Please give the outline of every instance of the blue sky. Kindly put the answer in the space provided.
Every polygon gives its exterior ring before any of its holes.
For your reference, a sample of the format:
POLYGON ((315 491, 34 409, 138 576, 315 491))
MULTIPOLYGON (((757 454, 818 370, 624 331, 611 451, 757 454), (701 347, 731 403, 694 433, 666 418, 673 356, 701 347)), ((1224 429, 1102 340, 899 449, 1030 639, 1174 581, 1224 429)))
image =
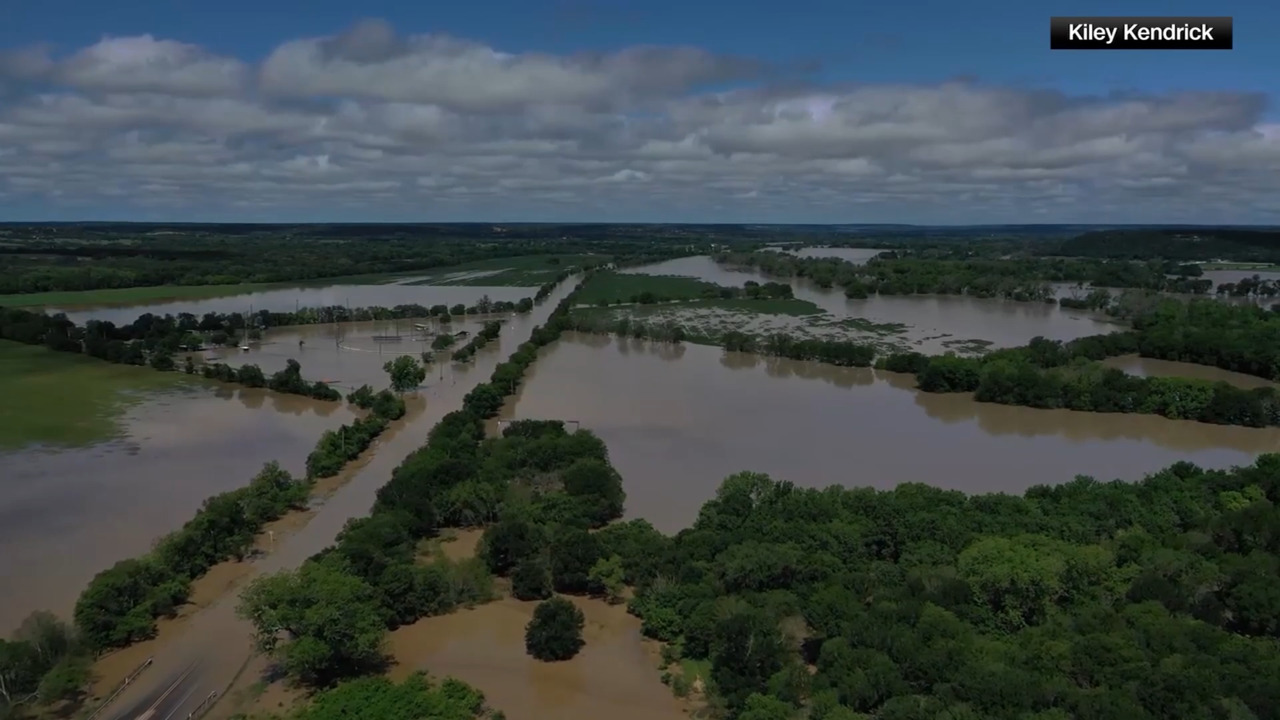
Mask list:
MULTIPOLYGON (((638 45, 693 46, 717 55, 746 56, 786 68, 817 69, 803 77, 810 87, 932 86, 957 80, 1023 92, 1047 91, 1068 96, 1169 96, 1188 91, 1260 94, 1267 98, 1243 124, 1264 125, 1280 119, 1274 103, 1280 81, 1279 4, 1259 2, 1221 4, 1175 0, 1118 4, 1080 0, 1071 3, 985 2, 975 10, 954 2, 861 3, 831 0, 794 0, 787 3, 649 0, 642 2, 566 2, 356 3, 331 0, 242 0, 109 3, 65 0, 8 0, 0 35, 0 48, 12 50, 45 43, 56 62, 107 37, 151 36, 197 46, 211 54, 258 64, 285 42, 338 34, 364 17, 382 18, 401 35, 442 33, 514 54, 539 53, 569 56, 587 51, 607 53, 638 45), (1056 52, 1048 50, 1048 18, 1052 15, 1232 15, 1235 19, 1235 50, 1224 52, 1056 52)), ((675 213, 688 220, 915 221, 917 216, 940 222, 1034 221, 1047 218, 1043 207, 992 204, 991 210, 969 213, 907 198, 871 200, 851 184, 849 203, 827 202, 820 209, 789 206, 777 189, 798 172, 779 165, 776 178, 762 176, 756 197, 773 197, 767 211, 709 200, 705 205, 663 209, 661 198, 615 208, 656 221, 675 213)), ((282 200, 274 209, 200 206, 138 207, 118 194, 109 199, 50 197, 33 183, 0 196, 0 219, 83 213, 185 219, 250 217, 286 220, 295 212, 312 212, 305 192, 282 200)), ((317 199, 316 208, 354 219, 455 219, 480 219, 480 215, 538 215, 528 197, 519 195, 437 209, 419 206, 337 210, 317 199)), ((1244 222, 1273 220, 1270 209, 1223 206, 1216 198, 1203 217, 1214 222, 1237 211, 1244 222)), ((545 219, 611 219, 604 208, 561 200, 555 210, 571 216, 545 219)), ((1048 219, 1088 222, 1089 201, 1068 208, 1064 200, 1048 219)), ((848 160, 874 163, 890 176, 911 169, 896 160, 855 153, 848 160)), ((659 179, 662 173, 619 158, 617 168, 659 179)), ((1224 128, 1211 123, 1202 129, 1196 156, 1224 128)), ((30 101, 18 92, 0 98, 0 124, 7 103, 30 101)), ((729 81, 713 89, 762 85, 754 79, 729 81)), ((95 88, 71 85, 58 91, 91 96, 95 88)), ((298 147, 297 156, 319 157, 323 149, 298 147)), ((28 153, 19 145, 12 145, 9 158, 28 153)), ((5 140, 0 134, 0 175, 3 169, 5 140)), ((1259 155, 1233 146, 1237 155, 1259 155)), ((325 155, 337 166, 336 150, 325 155)), ((1153 204, 1143 214, 1161 214, 1153 204)), ((831 157, 851 152, 837 147, 831 157)), ((1137 217, 1100 219, 1147 221, 1137 217)), ((1170 204, 1186 205, 1187 195, 1170 204)))

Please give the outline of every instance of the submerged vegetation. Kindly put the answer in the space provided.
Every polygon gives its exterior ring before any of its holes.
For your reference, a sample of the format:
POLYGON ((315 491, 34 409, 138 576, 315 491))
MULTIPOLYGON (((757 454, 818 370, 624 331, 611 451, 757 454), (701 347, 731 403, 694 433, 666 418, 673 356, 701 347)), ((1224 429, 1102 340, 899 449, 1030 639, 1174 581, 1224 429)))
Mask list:
POLYGON ((169 373, 157 373, 141 368, 103 363, 80 355, 50 352, 44 348, 0 340, 0 413, 0 452, 35 444, 57 447, 73 447, 87 445, 116 437, 121 433, 120 421, 128 407, 155 393, 187 388, 182 376, 169 373))

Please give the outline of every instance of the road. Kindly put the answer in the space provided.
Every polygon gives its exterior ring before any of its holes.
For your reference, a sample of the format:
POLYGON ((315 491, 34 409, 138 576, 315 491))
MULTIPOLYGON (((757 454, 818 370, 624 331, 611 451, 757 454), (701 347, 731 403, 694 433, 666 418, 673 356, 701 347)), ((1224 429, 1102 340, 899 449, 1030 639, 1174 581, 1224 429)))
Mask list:
MULTIPOLYGON (((426 408, 397 431, 378 440, 371 458, 336 492, 315 510, 315 514, 299 531, 277 542, 274 551, 253 561, 253 573, 270 573, 297 568, 308 558, 331 545, 349 518, 368 515, 378 489, 390 479, 393 468, 424 443, 427 433, 448 413, 461 408, 462 399, 474 386, 487 381, 496 365, 502 362, 530 337, 534 327, 543 324, 560 300, 577 285, 578 277, 561 284, 546 301, 527 315, 514 318, 495 341, 474 356, 472 364, 426 389, 426 408)), ((157 701, 172 718, 156 711, 144 720, 184 720, 187 712, 212 691, 224 692, 253 652, 251 625, 235 615, 239 592, 225 594, 191 618, 181 632, 153 652, 155 670, 145 673, 100 716, 109 720, 139 720, 157 701)))
POLYGON ((121 706, 113 709, 113 714, 106 715, 117 720, 184 720, 199 707, 215 689, 201 683, 202 675, 199 662, 172 671, 165 674, 151 677, 151 688, 128 706, 121 706))

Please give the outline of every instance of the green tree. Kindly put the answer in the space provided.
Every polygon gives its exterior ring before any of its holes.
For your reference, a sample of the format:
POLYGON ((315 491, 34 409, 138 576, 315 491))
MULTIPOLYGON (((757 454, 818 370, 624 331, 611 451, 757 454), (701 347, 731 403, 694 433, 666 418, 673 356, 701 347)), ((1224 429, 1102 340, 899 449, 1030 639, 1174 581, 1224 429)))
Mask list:
POLYGON ((397 392, 402 393, 419 387, 426 378, 426 370, 417 359, 409 355, 403 355, 384 364, 383 369, 389 375, 392 389, 397 392))
POLYGON ((237 612, 253 624, 258 648, 275 656, 287 673, 309 684, 324 685, 336 679, 382 667, 385 658, 383 649, 386 632, 386 619, 377 591, 359 578, 344 571, 330 559, 306 562, 300 569, 257 578, 244 590, 237 612))
POLYGON ((624 588, 624 578, 622 558, 616 554, 608 557, 599 559, 591 568, 589 574, 589 584, 592 592, 604 596, 607 602, 614 604, 621 601, 624 588))
POLYGON ((551 597, 553 589, 550 569, 543 553, 534 553, 523 558, 515 567, 512 573, 512 596, 523 601, 544 600, 551 597))
POLYGON ((582 611, 570 601, 561 597, 555 597, 540 603, 535 609, 533 617, 526 626, 525 641, 527 652, 534 658, 545 661, 560 661, 569 659, 576 655, 584 643, 582 636, 585 620, 582 611))

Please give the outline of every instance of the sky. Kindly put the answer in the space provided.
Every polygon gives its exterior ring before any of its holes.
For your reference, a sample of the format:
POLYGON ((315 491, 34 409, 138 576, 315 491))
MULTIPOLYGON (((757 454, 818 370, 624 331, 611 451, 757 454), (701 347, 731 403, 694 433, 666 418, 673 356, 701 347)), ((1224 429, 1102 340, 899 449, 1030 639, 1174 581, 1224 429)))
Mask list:
POLYGON ((1280 223, 1280 3, 988 0, 975 4, 937 1, 765 0, 504 0, 445 3, 314 0, 136 0, 123 4, 81 0, 0 0, 0 221, 85 220, 288 222, 714 222, 980 224, 993 223, 1280 223), (1048 26, 1050 15, 1231 15, 1235 22, 1235 49, 1228 51, 1050 51, 1048 26))

